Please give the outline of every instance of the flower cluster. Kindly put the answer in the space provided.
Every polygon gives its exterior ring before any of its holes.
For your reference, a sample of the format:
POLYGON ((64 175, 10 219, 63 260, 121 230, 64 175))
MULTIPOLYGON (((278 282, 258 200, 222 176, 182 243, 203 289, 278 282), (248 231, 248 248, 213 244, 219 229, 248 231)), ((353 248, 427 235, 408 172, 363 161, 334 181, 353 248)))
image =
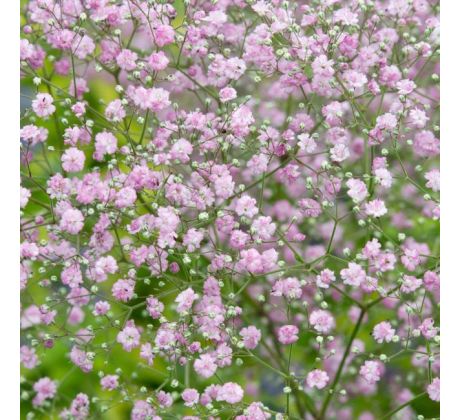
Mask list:
POLYGON ((293 2, 277 0, 26 0, 22 6, 20 53, 24 105, 21 117, 21 247, 21 402, 26 418, 96 419, 316 419, 357 419, 438 417, 440 396, 439 125, 439 7, 438 0, 320 0, 293 2))

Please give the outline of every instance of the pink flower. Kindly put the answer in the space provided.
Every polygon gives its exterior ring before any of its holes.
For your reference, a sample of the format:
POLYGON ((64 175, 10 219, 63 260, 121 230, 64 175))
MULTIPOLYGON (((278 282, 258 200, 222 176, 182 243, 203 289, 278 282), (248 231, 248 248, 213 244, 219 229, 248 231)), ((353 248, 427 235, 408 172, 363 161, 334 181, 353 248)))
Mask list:
POLYGON ((117 338, 117 342, 121 344, 126 352, 130 352, 134 348, 140 346, 140 334, 139 330, 135 325, 133 320, 128 320, 124 328, 118 333, 117 338))
POLYGON ((268 410, 264 406, 261 402, 252 402, 247 408, 244 412, 246 414, 239 416, 235 417, 235 420, 263 420, 270 419, 272 416, 268 410))
POLYGON ((35 348, 31 347, 33 348, 23 345, 20 349, 20 360, 23 366, 28 369, 32 369, 36 366, 38 362, 38 358, 36 354, 35 348))
POLYGON ((421 129, 425 127, 427 122, 429 119, 424 111, 420 109, 416 108, 415 109, 411 109, 409 113, 409 118, 408 122, 412 127, 421 129))
POLYGON ((187 388, 182 392, 181 396, 185 403, 185 406, 190 407, 191 407, 198 403, 199 399, 199 394, 197 390, 192 388, 187 388))
POLYGON ((426 271, 424 275, 423 282, 426 289, 430 291, 438 290, 440 287, 440 280, 439 275, 432 271, 426 271))
POLYGON ((69 94, 79 99, 82 99, 84 93, 89 92, 89 90, 86 79, 80 78, 81 77, 77 78, 76 77, 75 84, 73 80, 72 80, 69 87, 69 94))
POLYGON ((385 66, 381 68, 379 78, 380 83, 387 86, 391 88, 395 88, 397 83, 401 78, 401 73, 397 67, 398 66, 392 65, 390 66, 385 66))
POLYGON ((162 88, 155 88, 147 89, 141 86, 131 90, 129 92, 135 105, 140 107, 143 110, 151 109, 154 112, 158 112, 166 108, 170 105, 169 95, 168 91, 162 88))
MULTIPOLYGON (((337 101, 333 101, 326 105, 322 107, 322 114, 325 118, 327 123, 331 126, 338 126, 341 124, 344 113, 346 108, 345 103, 341 103, 337 101)), ((301 135, 305 137, 305 134, 301 135)), ((301 137, 299 135, 299 140, 301 137)))
POLYGON ((96 316, 101 316, 106 314, 110 309, 111 308, 110 303, 109 303, 106 301, 98 301, 95 305, 95 307, 93 313, 96 316))
POLYGON ((187 140, 182 138, 175 142, 171 148, 171 152, 170 150, 172 160, 173 159, 177 159, 181 162, 183 163, 187 163, 190 159, 190 155, 191 155, 193 151, 193 147, 191 143, 187 140))
POLYGON ((440 379, 438 378, 434 378, 432 382, 426 388, 430 399, 434 401, 439 402, 440 400, 440 379))
POLYGON ((35 407, 43 405, 46 399, 51 399, 55 396, 57 389, 56 383, 47 377, 43 377, 33 384, 33 390, 37 393, 32 402, 35 407))
POLYGON ((76 346, 74 346, 70 353, 70 358, 73 363, 80 368, 83 372, 88 373, 93 369, 93 358, 94 354, 88 353, 76 346))
POLYGON ((298 143, 300 150, 301 150, 307 153, 313 153, 317 149, 317 145, 315 141, 310 135, 306 133, 303 133, 298 136, 299 143, 298 143))
POLYGON ((434 136, 434 134, 430 131, 424 130, 419 132, 415 135, 414 142, 414 152, 418 155, 422 157, 427 157, 439 155, 440 151, 440 140, 434 136))
POLYGON ((134 404, 130 417, 131 420, 159 420, 160 418, 154 414, 156 414, 154 409, 147 401, 137 400, 134 404))
POLYGON ((84 224, 84 218, 82 213, 76 209, 70 208, 64 212, 61 218, 60 224, 60 228, 65 231, 71 234, 75 234, 79 233, 82 229, 84 224))
POLYGON ((315 218, 320 216, 322 212, 322 209, 320 204, 315 200, 310 198, 306 198, 299 201, 299 205, 303 213, 306 217, 311 217, 315 218))
POLYGON ((237 110, 233 112, 230 123, 231 128, 234 134, 239 137, 245 137, 249 132, 249 128, 251 124, 255 121, 252 113, 250 109, 245 105, 241 105, 237 110))
POLYGON ((196 372, 201 376, 205 378, 211 377, 217 371, 217 366, 214 359, 211 355, 207 354, 202 354, 199 358, 195 360, 194 365, 193 365, 196 372))
POLYGON ((107 375, 100 379, 100 381, 101 387, 106 390, 110 390, 110 391, 115 389, 119 386, 118 379, 119 379, 118 375, 107 375))
POLYGON ((53 104, 53 100, 52 96, 47 93, 39 93, 36 97, 32 102, 32 108, 36 114, 40 117, 47 117, 51 115, 55 112, 56 108, 53 104))
POLYGON ((328 269, 323 269, 320 273, 316 278, 316 283, 318 287, 327 289, 331 283, 335 281, 336 279, 334 272, 328 269))
POLYGON ((408 79, 404 79, 397 82, 396 87, 398 89, 398 93, 401 95, 407 95, 413 92, 417 86, 416 85, 412 80, 408 79))
POLYGON ((360 265, 353 262, 349 262, 348 268, 340 270, 340 274, 345 284, 357 287, 361 285, 365 281, 366 277, 366 273, 360 265))
POLYGON ((245 216, 249 218, 251 218, 257 214, 258 213, 258 209, 256 206, 256 200, 248 195, 243 195, 242 197, 237 200, 235 208, 236 213, 240 216, 245 216))
POLYGON ((110 155, 116 152, 117 148, 117 140, 113 134, 105 131, 97 134, 95 138, 95 151, 92 158, 101 162, 106 154, 110 155))
POLYGON ((178 304, 176 309, 178 313, 183 314, 188 312, 192 307, 194 301, 198 299, 199 296, 194 292, 192 288, 189 288, 182 292, 176 297, 175 302, 178 304))
POLYGON ((187 252, 193 252, 198 249, 199 249, 200 245, 200 243, 203 239, 205 234, 201 231, 194 228, 190 228, 184 236, 183 241, 184 244, 187 248, 187 252))
POLYGON ((116 57, 116 61, 120 68, 127 71, 131 71, 135 69, 136 67, 136 61, 138 57, 136 53, 132 51, 127 49, 123 49, 116 57))
POLYGON ((301 285, 298 279, 294 277, 287 277, 289 278, 279 280, 275 282, 275 284, 272 289, 271 294, 274 296, 283 296, 287 299, 299 299, 302 295, 302 290, 301 285))
POLYGON ((149 366, 153 365, 153 363, 155 355, 153 351, 152 345, 150 343, 146 343, 141 345, 140 352, 140 357, 146 361, 149 366))
POLYGON ((252 248, 250 249, 241 251, 241 258, 237 265, 240 268, 245 269, 249 272, 260 274, 266 272, 275 268, 278 256, 277 252, 273 249, 270 249, 260 254, 256 249, 252 248))
POLYGON ((418 328, 424 337, 429 340, 430 339, 434 338, 437 334, 439 329, 434 326, 434 320, 431 318, 426 318, 421 324, 418 328))
POLYGON ((367 383, 372 384, 376 383, 380 380, 384 370, 382 362, 372 361, 366 361, 360 368, 359 373, 367 383))
POLYGON ((77 172, 82 170, 84 166, 85 160, 85 156, 83 152, 77 148, 71 147, 65 151, 61 158, 62 164, 63 169, 68 172, 77 172))
POLYGON ((422 280, 410 275, 404 275, 402 285, 400 290, 404 293, 409 293, 413 292, 419 288, 422 284, 422 280))
POLYGON ((380 130, 386 130, 390 131, 394 129, 397 125, 397 121, 396 117, 392 114, 390 113, 386 113, 377 117, 376 124, 376 128, 380 130))
POLYGON ((159 404, 161 408, 166 408, 170 407, 173 403, 173 399, 170 393, 167 393, 163 391, 161 391, 157 393, 157 399, 159 404))
POLYGON ((311 313, 309 317, 309 321, 316 331, 323 334, 326 334, 331 331, 335 324, 334 318, 332 316, 328 311, 322 310, 316 310, 311 313))
POLYGON ((308 373, 306 380, 307 386, 311 388, 323 389, 327 384, 329 382, 329 378, 328 373, 324 371, 319 369, 316 369, 308 373))
POLYGON ((239 334, 243 339, 244 347, 251 350, 256 348, 261 338, 261 331, 255 327, 254 326, 250 326, 240 330, 239 334))
POLYGON ((377 183, 383 187, 385 188, 389 188, 391 187, 393 182, 393 178, 390 172, 385 168, 379 168, 374 171, 377 183))
POLYGON ((137 195, 135 190, 131 187, 124 187, 117 192, 115 198, 115 203, 116 207, 120 208, 124 208, 132 206, 135 202, 137 198, 137 195))
POLYGON ((71 108, 72 112, 78 117, 80 118, 81 117, 86 113, 86 104, 83 102, 76 102, 71 108))
POLYGON ((105 112, 105 116, 111 121, 116 122, 120 122, 126 115, 126 113, 121 100, 120 99, 116 99, 116 100, 111 101, 106 108, 105 112))
POLYGON ((107 280, 107 274, 114 274, 118 269, 118 265, 115 259, 110 255, 108 256, 99 258, 96 262, 93 270, 90 270, 89 275, 94 281, 98 282, 102 282, 107 280))
POLYGON ((331 149, 331 159, 335 162, 340 162, 338 163, 345 161, 350 155, 349 149, 348 148, 345 144, 341 143, 336 145, 331 149))
POLYGON ((88 396, 83 393, 79 393, 73 400, 71 404, 70 410, 70 414, 77 420, 83 420, 87 418, 89 414, 89 406, 90 402, 88 396))
POLYGON ((39 248, 38 247, 35 243, 30 243, 26 241, 21 244, 20 249, 20 254, 21 258, 34 258, 38 256, 40 252, 39 248))
POLYGON ((356 89, 358 89, 364 86, 368 81, 366 76, 362 73, 358 72, 354 70, 348 70, 344 72, 343 77, 345 84, 348 88, 348 89, 352 91, 356 89))
POLYGON ((221 89, 219 93, 219 97, 221 101, 225 103, 234 99, 237 97, 237 93, 236 90, 230 87, 226 87, 222 89, 221 89))
POLYGON ((157 46, 162 47, 169 44, 173 43, 175 34, 174 30, 171 26, 162 24, 159 24, 154 30, 154 40, 157 46))
POLYGON ((161 302, 156 298, 152 296, 151 296, 147 298, 147 310, 149 314, 153 319, 157 319, 160 318, 162 313, 164 309, 164 304, 161 302))
POLYGON ((387 213, 387 209, 383 200, 375 199, 365 204, 365 211, 367 215, 377 218, 382 216, 386 214, 387 213))
POLYGON ((28 124, 21 128, 20 132, 20 136, 24 141, 29 142, 33 145, 45 142, 47 139, 48 134, 48 130, 42 127, 38 127, 32 124, 28 124))
POLYGON ((425 174, 424 178, 428 181, 425 185, 429 188, 436 192, 440 190, 440 171, 437 169, 433 169, 425 174))
POLYGON ((95 49, 95 44, 91 37, 86 34, 82 36, 80 35, 73 38, 72 48, 76 57, 82 60, 84 60, 88 55, 92 54, 95 49))
POLYGON ((283 344, 289 344, 293 343, 297 341, 299 337, 298 338, 299 328, 293 325, 285 325, 285 326, 280 327, 277 333, 278 340, 283 344))
POLYGON ((20 207, 22 208, 26 207, 26 206, 31 196, 31 191, 23 187, 20 187, 20 207))
POLYGON ((237 384, 232 382, 228 382, 219 387, 216 399, 218 401, 222 401, 226 402, 230 404, 237 404, 243 399, 244 393, 243 389, 237 384))
POLYGON ((163 51, 159 51, 159 52, 151 54, 149 58, 148 59, 148 64, 152 70, 157 71, 165 70, 169 62, 169 60, 163 51))
POLYGON ((414 249, 408 247, 406 248, 405 246, 404 250, 404 254, 401 258, 401 261, 407 270, 412 271, 414 271, 421 262, 421 258, 419 254, 420 254, 418 250, 414 248, 414 249))
POLYGON ((390 326, 392 325, 388 322, 382 322, 374 326, 374 328, 372 334, 375 340, 380 344, 384 342, 384 341, 388 343, 392 341, 392 340, 395 335, 395 330, 390 326))
POLYGON ((368 193, 366 185, 363 181, 355 179, 349 179, 346 184, 349 189, 347 193, 352 199, 358 202, 362 201, 367 197, 368 193))
POLYGON ((269 216, 260 216, 252 223, 251 230, 254 235, 254 239, 260 239, 264 241, 268 241, 274 234, 276 229, 276 225, 272 222, 272 218, 269 216))
POLYGON ((220 344, 219 344, 216 350, 213 355, 215 358, 216 364, 220 367, 230 366, 232 363, 232 356, 233 352, 231 347, 224 343, 220 344))
POLYGON ((114 283, 112 290, 112 295, 115 299, 119 301, 126 302, 133 298, 134 294, 135 281, 131 279, 121 279, 114 283))

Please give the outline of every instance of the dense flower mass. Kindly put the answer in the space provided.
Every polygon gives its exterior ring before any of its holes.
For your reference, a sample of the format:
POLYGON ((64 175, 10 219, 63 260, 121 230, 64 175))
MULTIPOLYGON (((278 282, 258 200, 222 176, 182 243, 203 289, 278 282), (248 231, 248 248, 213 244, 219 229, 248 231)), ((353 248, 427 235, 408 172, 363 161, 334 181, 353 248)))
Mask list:
POLYGON ((21 399, 24 418, 99 419, 279 419, 352 420, 434 418, 439 417, 440 384, 439 137, 439 5, 437 0, 317 0, 296 2, 273 0, 27 0, 22 2, 20 51, 23 104, 21 119, 21 249, 21 399))

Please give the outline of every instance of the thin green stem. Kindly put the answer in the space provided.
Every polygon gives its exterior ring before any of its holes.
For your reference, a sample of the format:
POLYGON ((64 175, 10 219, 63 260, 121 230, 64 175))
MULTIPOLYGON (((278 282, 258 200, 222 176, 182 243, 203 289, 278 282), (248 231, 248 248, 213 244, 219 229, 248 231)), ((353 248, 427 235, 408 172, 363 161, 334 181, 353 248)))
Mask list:
POLYGON ((379 419, 380 420, 391 419, 393 416, 395 414, 406 407, 410 405, 417 400, 426 395, 426 392, 424 392, 419 394, 410 400, 403 404, 402 404, 396 408, 379 419))
POLYGON ((325 419, 325 415, 331 399, 341 378, 342 372, 351 349, 351 347, 358 333, 365 315, 366 313, 366 309, 361 309, 360 315, 347 344, 347 346, 341 360, 337 371, 332 384, 328 390, 327 396, 320 410, 319 419, 325 419))

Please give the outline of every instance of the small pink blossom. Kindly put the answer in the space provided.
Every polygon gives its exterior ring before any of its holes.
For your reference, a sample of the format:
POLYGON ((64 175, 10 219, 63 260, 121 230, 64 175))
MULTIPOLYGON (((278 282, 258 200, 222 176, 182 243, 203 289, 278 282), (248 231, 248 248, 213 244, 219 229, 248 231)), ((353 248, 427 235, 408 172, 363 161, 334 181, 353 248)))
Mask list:
POLYGON ((133 320, 129 320, 126 324, 124 328, 118 333, 117 338, 118 343, 122 344, 124 350, 129 352, 136 347, 138 347, 140 343, 140 334, 139 330, 135 325, 133 320))
POLYGON ((380 200, 381 199, 377 199, 369 202, 365 204, 365 211, 367 215, 377 218, 382 216, 386 214, 388 210, 387 209, 385 205, 384 201, 380 200))
POLYGON ((182 392, 181 396, 185 403, 185 406, 190 407, 191 407, 198 403, 199 399, 199 394, 197 390, 191 388, 187 388, 182 392))
POLYGON ((325 371, 318 369, 316 369, 308 373, 306 380, 307 386, 311 388, 323 389, 327 385, 329 381, 329 377, 327 373, 325 371))
POLYGON ((250 350, 252 350, 256 348, 261 338, 261 331, 255 327, 254 326, 250 326, 240 330, 239 334, 243 339, 244 347, 250 350))
POLYGON ((381 362, 374 361, 366 361, 360 368, 359 372, 366 382, 370 384, 374 384, 380 380, 384 370, 383 366, 381 362))
POLYGON ((84 166, 85 160, 85 156, 83 152, 75 147, 70 147, 72 148, 67 149, 65 153, 62 156, 61 160, 63 169, 68 172, 78 172, 82 170, 84 166))
POLYGON ((356 202, 360 202, 364 200, 368 195, 368 191, 365 183, 360 180, 354 179, 349 179, 346 184, 349 189, 347 193, 352 199, 358 201, 356 202))
POLYGON ((280 328, 277 333, 278 339, 282 344, 291 344, 297 341, 299 337, 298 338, 299 328, 293 325, 285 325, 280 328))
POLYGON ((194 301, 198 299, 199 296, 194 292, 192 288, 189 288, 179 294, 175 300, 176 303, 178 304, 176 309, 178 313, 183 314, 188 312, 192 307, 194 301))
POLYGON ((427 391, 430 399, 434 401, 439 402, 440 400, 440 379, 438 378, 434 378, 432 382, 427 386, 427 391))
POLYGON ((217 365, 215 364, 215 360, 208 354, 204 354, 199 357, 199 358, 195 360, 194 365, 193 365, 196 372, 201 376, 205 378, 207 378, 211 377, 215 373, 217 369, 217 365))
POLYGON ((237 93, 236 90, 230 87, 226 87, 222 89, 221 89, 219 93, 220 100, 225 103, 234 99, 237 97, 237 93))
POLYGON ((115 390, 119 385, 118 379, 119 379, 118 375, 107 375, 100 379, 100 381, 101 387, 106 390, 115 390))
POLYGON ((316 278, 316 283, 318 287, 327 289, 331 283, 335 281, 336 279, 334 272, 328 269, 323 269, 320 273, 316 278))
POLYGON ((123 49, 118 55, 116 58, 117 63, 121 69, 128 71, 133 71, 136 67, 136 61, 138 58, 137 54, 133 51, 127 49, 123 49))
POLYGON ((327 311, 323 310, 316 310, 310 313, 309 320, 310 323, 316 331, 320 333, 325 334, 329 333, 335 325, 335 321, 331 314, 327 311))
POLYGON ((71 234, 75 234, 79 233, 82 229, 84 224, 84 218, 82 213, 76 209, 70 208, 64 212, 61 218, 60 224, 60 228, 65 231, 71 234))
POLYGON ((35 382, 33 386, 33 390, 37 393, 32 402, 35 407, 43 405, 45 400, 54 398, 57 391, 57 384, 48 377, 44 377, 35 382))
POLYGON ((131 279, 121 279, 114 283, 112 290, 112 295, 115 299, 119 301, 126 302, 133 298, 134 294, 135 281, 131 279))
POLYGON ((256 206, 256 200, 253 198, 247 195, 243 195, 239 200, 238 198, 235 208, 236 213, 240 216, 245 216, 249 218, 251 218, 257 214, 258 213, 258 209, 256 206))
POLYGON ((372 334, 375 340, 379 343, 387 342, 387 343, 391 342, 393 338, 395 335, 395 330, 390 326, 392 325, 388 322, 381 322, 374 327, 373 332, 372 334))
POLYGON ((365 281, 366 277, 366 273, 360 265, 353 262, 349 262, 348 268, 340 270, 340 274, 345 284, 357 287, 361 285, 365 281))
POLYGON ((244 392, 240 385, 232 382, 227 382, 220 387, 217 394, 216 401, 222 401, 226 402, 230 404, 236 404, 240 402, 243 398, 244 392))
POLYGON ((53 99, 51 95, 47 93, 39 93, 36 97, 32 102, 32 107, 35 113, 40 117, 47 117, 51 115, 56 111, 56 107, 53 104, 53 99))

